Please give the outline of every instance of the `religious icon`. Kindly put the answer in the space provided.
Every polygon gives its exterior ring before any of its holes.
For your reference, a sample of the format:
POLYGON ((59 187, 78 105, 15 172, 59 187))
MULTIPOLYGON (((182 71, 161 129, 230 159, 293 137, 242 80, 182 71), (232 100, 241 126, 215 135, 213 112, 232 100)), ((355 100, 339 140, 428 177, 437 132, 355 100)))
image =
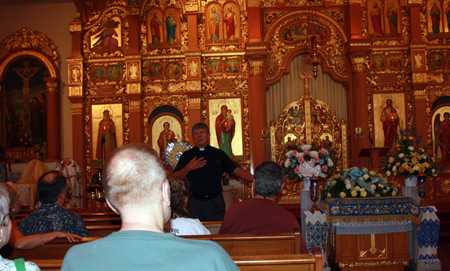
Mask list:
POLYGON ((107 22, 105 24, 104 28, 97 33, 91 36, 91 49, 101 52, 107 51, 109 52, 117 50, 121 45, 121 28, 120 30, 121 22, 118 17, 113 17, 107 22))
POLYGON ((157 116, 154 120, 150 120, 149 130, 148 130, 150 137, 150 143, 155 150, 159 150, 159 154, 162 161, 164 161, 164 152, 169 143, 181 141, 181 136, 183 133, 180 119, 171 114, 162 114, 157 116))
POLYGON ((171 130, 170 129, 170 123, 166 121, 166 122, 163 123, 163 129, 159 135, 158 140, 158 144, 160 152, 160 155, 161 161, 164 161, 163 156, 164 158, 164 152, 168 144, 177 141, 176 138, 175 133, 171 130))
POLYGON ((373 95, 373 100, 374 110, 373 114, 374 118, 375 143, 375 147, 391 147, 395 145, 395 140, 399 131, 405 124, 406 119, 405 102, 405 97, 404 93, 377 94, 379 93, 373 95))
POLYGON ((222 42, 221 33, 221 15, 220 17, 221 10, 219 5, 210 5, 208 8, 206 15, 207 23, 207 39, 208 43, 212 44, 216 43, 220 43, 222 42))
POLYGON ((212 59, 208 62, 207 66, 207 70, 209 75, 219 74, 223 73, 223 64, 221 60, 219 59, 212 59))
POLYGON ((221 112, 216 118, 215 124, 217 140, 219 144, 219 148, 225 152, 229 157, 233 156, 231 145, 235 132, 235 127, 236 123, 232 114, 232 110, 225 105, 221 105, 221 112))
POLYGON ((168 78, 173 79, 177 79, 182 75, 182 71, 180 66, 179 64, 175 62, 170 62, 172 63, 167 64, 165 69, 165 73, 168 78))
POLYGON ((392 99, 387 99, 386 102, 386 107, 382 110, 381 115, 381 122, 383 123, 384 139, 384 147, 386 147, 391 148, 395 138, 397 137, 397 131, 399 122, 399 118, 398 114, 396 110, 392 105, 393 102, 392 99))
POLYGON ((149 69, 149 76, 155 78, 162 78, 163 72, 163 68, 161 64, 159 63, 151 63, 149 69))
POLYGON ((161 15, 159 10, 152 10, 148 13, 150 18, 149 23, 150 32, 149 39, 149 44, 152 46, 157 46, 161 45, 163 41, 162 38, 162 24, 161 15))
POLYGON ((47 106, 45 93, 46 89, 46 84, 44 80, 47 70, 46 66, 39 61, 33 58, 20 58, 15 61, 8 67, 4 77, 3 91, 5 101, 4 108, 4 118, 3 122, 5 126, 6 147, 17 147, 22 146, 20 139, 26 134, 28 135, 29 143, 38 144, 46 140, 46 114, 47 106))
POLYGON ((431 23, 431 29, 433 34, 439 34, 441 31, 441 27, 440 29, 441 23, 441 10, 439 6, 438 7, 439 2, 435 1, 433 1, 430 8, 429 12, 431 23))
POLYGON ((438 109, 435 113, 433 117, 434 121, 433 125, 434 149, 434 155, 437 161, 444 169, 449 170, 450 168, 450 106, 446 106, 438 109))
POLYGON ((94 159, 103 160, 103 153, 106 159, 114 149, 122 145, 123 143, 122 104, 98 104, 92 105, 91 113, 92 123, 92 155, 94 159))
POLYGON ((374 36, 382 36, 384 35, 383 28, 383 22, 381 6, 381 2, 379 1, 373 1, 368 3, 368 15, 370 24, 369 25, 369 33, 373 35, 374 36))
POLYGON ((113 65, 115 66, 108 66, 107 69, 107 77, 108 81, 116 81, 121 79, 122 71, 122 67, 118 65, 113 65))
POLYGON ((386 12, 387 20, 388 18, 389 28, 387 29, 387 33, 394 36, 398 36, 400 32, 399 31, 399 13, 398 2, 394 1, 390 1, 387 8, 386 12))
POLYGON ((238 6, 234 4, 229 3, 225 6, 224 11, 225 9, 223 20, 225 33, 224 38, 225 42, 229 43, 238 42, 239 40, 239 22, 240 24, 239 15, 240 17, 238 6))
POLYGON ((239 156, 243 155, 242 117, 241 98, 228 98, 226 99, 213 99, 209 100, 209 124, 211 136, 211 145, 221 149, 230 156, 239 156))
POLYGON ((102 160, 107 158, 113 150, 117 147, 116 128, 114 122, 110 117, 109 110, 103 110, 103 119, 100 121, 98 129, 97 146, 97 150, 96 157, 102 160))
POLYGON ((92 67, 91 70, 91 80, 94 82, 102 82, 106 80, 106 71, 105 67, 92 67))
POLYGON ((225 69, 227 73, 240 73, 241 71, 241 63, 239 59, 227 59, 225 62, 225 69))
POLYGON ((435 70, 443 69, 443 67, 445 64, 444 60, 444 56, 440 53, 432 53, 429 57, 429 62, 428 62, 430 69, 435 70))
POLYGON ((179 45, 179 36, 180 28, 179 23, 178 12, 174 9, 169 9, 166 13, 165 23, 166 37, 166 44, 170 46, 177 45, 179 45))
POLYGON ((389 55, 388 58, 388 67, 391 69, 399 69, 403 68, 403 56, 401 55, 389 55))

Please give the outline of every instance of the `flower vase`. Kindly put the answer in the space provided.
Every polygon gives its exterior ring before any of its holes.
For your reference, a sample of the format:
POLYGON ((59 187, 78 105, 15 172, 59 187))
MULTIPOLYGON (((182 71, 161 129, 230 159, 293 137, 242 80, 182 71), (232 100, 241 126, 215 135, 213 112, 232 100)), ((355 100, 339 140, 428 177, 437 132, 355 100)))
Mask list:
POLYGON ((313 203, 312 208, 309 210, 312 211, 320 211, 320 208, 318 208, 317 201, 319 199, 319 195, 318 178, 316 177, 311 177, 310 182, 310 187, 309 192, 310 190, 310 196, 311 200, 313 203))
POLYGON ((405 186, 408 187, 416 187, 417 185, 417 178, 418 180, 417 176, 410 176, 412 177, 404 178, 405 186))
POLYGON ((421 201, 420 205, 422 206, 426 206, 425 198, 426 196, 426 175, 424 174, 419 174, 418 178, 417 179, 417 184, 418 196, 420 197, 421 201))

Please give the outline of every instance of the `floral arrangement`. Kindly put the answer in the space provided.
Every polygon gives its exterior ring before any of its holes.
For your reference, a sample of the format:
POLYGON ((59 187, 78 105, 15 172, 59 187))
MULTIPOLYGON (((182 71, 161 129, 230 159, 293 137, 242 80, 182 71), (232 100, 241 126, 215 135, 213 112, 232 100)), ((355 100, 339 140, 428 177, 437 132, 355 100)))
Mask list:
POLYGON ((286 159, 283 163, 286 175, 292 179, 297 180, 304 177, 314 177, 325 178, 331 175, 334 169, 334 163, 332 159, 332 156, 327 149, 308 144, 302 144, 299 140, 294 146, 290 146, 290 150, 285 153, 286 159))
POLYGON ((421 138, 416 138, 416 146, 414 146, 414 137, 410 136, 407 136, 406 131, 402 131, 401 135, 398 137, 396 147, 397 151, 394 153, 389 153, 384 161, 384 167, 387 176, 403 176, 407 178, 421 174, 425 174, 427 176, 436 176, 436 167, 434 158, 429 155, 426 150, 429 145, 425 148, 419 148, 418 146, 421 138))
POLYGON ((396 196, 399 192, 392 184, 388 182, 386 178, 376 172, 367 170, 366 168, 361 169, 357 167, 353 167, 353 168, 345 170, 340 173, 335 175, 328 180, 322 190, 321 195, 322 199, 337 197, 344 198, 351 197, 349 198, 364 197, 373 197, 396 196))

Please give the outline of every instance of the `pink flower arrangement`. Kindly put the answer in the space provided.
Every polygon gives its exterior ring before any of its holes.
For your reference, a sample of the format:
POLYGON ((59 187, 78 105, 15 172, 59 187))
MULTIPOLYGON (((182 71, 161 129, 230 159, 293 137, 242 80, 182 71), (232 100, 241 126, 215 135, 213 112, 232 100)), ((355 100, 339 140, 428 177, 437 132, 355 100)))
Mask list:
POLYGON ((330 154, 327 149, 308 144, 301 144, 301 142, 297 142, 295 148, 288 151, 285 153, 286 159, 280 163, 284 167, 286 175, 292 179, 299 180, 304 177, 316 177, 325 178, 331 175, 334 169, 334 163, 330 154))

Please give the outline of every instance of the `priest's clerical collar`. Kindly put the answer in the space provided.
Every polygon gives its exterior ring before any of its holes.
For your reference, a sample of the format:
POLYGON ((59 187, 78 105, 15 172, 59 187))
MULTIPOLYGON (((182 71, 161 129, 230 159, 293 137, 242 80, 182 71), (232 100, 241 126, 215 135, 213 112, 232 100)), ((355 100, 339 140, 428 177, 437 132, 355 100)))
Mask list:
POLYGON ((203 148, 199 148, 200 151, 204 151, 205 150, 204 146, 203 148))

